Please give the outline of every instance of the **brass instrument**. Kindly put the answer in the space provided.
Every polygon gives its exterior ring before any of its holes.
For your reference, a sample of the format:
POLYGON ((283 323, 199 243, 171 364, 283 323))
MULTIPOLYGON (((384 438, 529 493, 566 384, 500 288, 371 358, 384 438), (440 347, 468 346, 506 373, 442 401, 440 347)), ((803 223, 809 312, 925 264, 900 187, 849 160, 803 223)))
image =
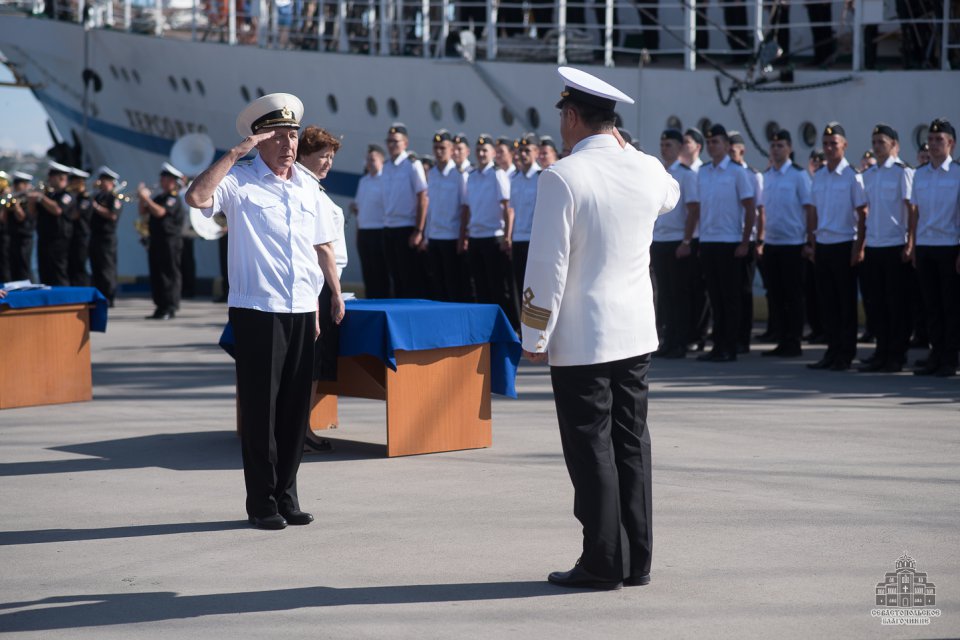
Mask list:
MULTIPOLYGON (((124 180, 115 185, 115 186, 111 193, 118 199, 125 203, 131 202, 132 198, 124 193, 123 192, 126 188, 128 183, 124 180)), ((97 179, 94 184, 99 191, 102 183, 100 179, 97 179)))
POLYGON ((0 197, 0 207, 11 208, 16 205, 25 203, 28 191, 22 191, 18 192, 13 192, 0 197))
MULTIPOLYGON (((138 213, 138 214, 134 220, 134 227, 140 238, 141 243, 146 246, 150 236, 149 225, 149 220, 150 214, 147 212, 138 213)), ((155 193, 159 191, 159 185, 153 185, 150 190, 151 194, 155 193)), ((123 187, 125 188, 127 182, 123 182, 123 187)), ((143 186, 141 182, 141 187, 143 186)))
MULTIPOLYGON (((187 176, 193 178, 200 174, 212 163, 216 153, 216 149, 212 139, 205 133, 191 133, 180 137, 174 144, 170 153, 170 162, 187 176)), ((218 214, 211 218, 205 217, 199 209, 188 207, 184 230, 185 237, 198 237, 205 240, 217 240, 226 233, 226 221, 224 216, 218 214)))

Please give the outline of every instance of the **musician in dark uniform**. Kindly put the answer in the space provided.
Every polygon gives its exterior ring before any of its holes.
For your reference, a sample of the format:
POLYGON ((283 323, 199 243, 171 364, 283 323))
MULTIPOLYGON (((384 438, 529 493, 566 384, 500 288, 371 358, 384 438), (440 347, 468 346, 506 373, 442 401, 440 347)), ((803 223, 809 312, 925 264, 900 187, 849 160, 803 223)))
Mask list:
POLYGON ((36 210, 35 203, 29 200, 27 196, 32 187, 33 176, 23 172, 15 171, 12 175, 12 190, 11 194, 14 200, 7 209, 7 227, 9 239, 9 252, 10 280, 32 280, 31 261, 34 245, 34 236, 36 228, 36 210))
POLYGON ((160 193, 154 197, 142 183, 138 190, 140 214, 149 216, 149 241, 148 250, 151 290, 156 309, 147 319, 169 320, 174 318, 180 302, 181 286, 180 262, 182 247, 182 230, 187 209, 179 195, 179 187, 185 175, 166 161, 161 167, 160 180, 160 193))
POLYGON ((86 267, 89 256, 92 210, 92 198, 87 191, 86 181, 90 174, 77 168, 72 168, 68 181, 68 189, 73 197, 73 205, 67 215, 69 221, 72 226, 70 245, 68 253, 68 273, 71 286, 90 286, 90 276, 86 267))
POLYGON ((68 177, 71 172, 70 167, 51 161, 48 171, 48 186, 44 192, 31 192, 30 198, 36 207, 37 215, 38 255, 39 277, 41 283, 52 286, 69 286, 68 259, 72 229, 72 225, 67 216, 73 203, 73 198, 67 190, 68 177))
POLYGON ((90 258, 92 274, 92 283, 108 300, 111 308, 114 304, 117 286, 117 222, 122 210, 123 198, 114 192, 119 175, 104 165, 98 172, 99 191, 94 195, 91 208, 93 212, 91 223, 90 258))

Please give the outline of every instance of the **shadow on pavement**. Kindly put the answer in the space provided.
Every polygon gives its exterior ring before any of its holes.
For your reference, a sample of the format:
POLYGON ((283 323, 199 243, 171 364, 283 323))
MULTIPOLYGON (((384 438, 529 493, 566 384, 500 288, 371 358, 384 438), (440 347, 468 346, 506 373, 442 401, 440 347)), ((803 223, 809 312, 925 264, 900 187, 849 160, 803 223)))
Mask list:
POLYGON ((88 529, 57 529, 18 531, 0 531, 0 546, 52 543, 139 537, 220 531, 249 528, 251 526, 244 520, 136 525, 88 529))

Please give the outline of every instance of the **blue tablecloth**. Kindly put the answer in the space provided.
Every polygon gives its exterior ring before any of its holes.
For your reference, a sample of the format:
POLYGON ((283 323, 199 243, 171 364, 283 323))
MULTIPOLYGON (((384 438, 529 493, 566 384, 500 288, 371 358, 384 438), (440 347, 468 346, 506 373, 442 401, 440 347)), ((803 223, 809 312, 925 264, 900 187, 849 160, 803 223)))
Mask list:
MULTIPOLYGON (((396 370, 395 350, 412 351, 491 343, 491 392, 516 399, 515 381, 517 368, 521 353, 521 345, 506 316, 497 305, 483 304, 447 303, 423 300, 400 299, 396 300, 350 300, 346 302, 346 316, 341 324, 340 339, 340 356, 352 356, 365 354, 377 357, 392 369, 396 370)), ((232 328, 228 323, 220 339, 220 346, 231 355, 234 341, 232 328)))
POLYGON ((0 307, 6 305, 13 309, 75 304, 95 304, 90 316, 90 327, 91 331, 106 332, 108 313, 108 300, 94 287, 53 287, 48 289, 38 289, 8 292, 6 297, 0 300, 0 307))

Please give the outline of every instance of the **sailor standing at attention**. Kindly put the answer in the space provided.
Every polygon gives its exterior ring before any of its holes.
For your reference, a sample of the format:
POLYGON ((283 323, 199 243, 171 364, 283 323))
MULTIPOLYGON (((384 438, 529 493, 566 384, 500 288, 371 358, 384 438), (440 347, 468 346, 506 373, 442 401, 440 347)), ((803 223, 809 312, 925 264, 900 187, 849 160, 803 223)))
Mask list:
POLYGON ((388 130, 386 141, 389 157, 382 168, 383 192, 385 211, 385 226, 384 237, 387 267, 393 283, 394 295, 399 298, 417 298, 422 296, 426 289, 425 272, 418 249, 424 234, 428 204, 427 182, 422 163, 407 152, 408 140, 406 125, 395 123, 388 130))
POLYGON ((148 217, 149 230, 148 258, 150 274, 151 294, 157 309, 146 319, 163 320, 173 319, 180 305, 182 278, 180 267, 183 242, 182 231, 186 208, 178 194, 184 174, 165 161, 160 170, 160 193, 154 197, 142 183, 138 186, 139 208, 140 215, 148 217))
POLYGON ((310 414, 314 342, 319 333, 318 297, 325 282, 331 283, 331 315, 338 324, 344 315, 344 303, 340 291, 333 243, 338 239, 332 216, 324 215, 318 183, 295 165, 303 105, 295 95, 279 93, 263 96, 246 107, 237 118, 237 129, 245 138, 196 178, 186 194, 186 202, 209 217, 222 210, 229 225, 229 318, 234 332, 238 403, 246 495, 246 508, 250 523, 262 529, 282 529, 289 525, 308 525, 314 517, 300 509, 296 480, 310 414), (259 153, 252 161, 237 162, 256 147, 259 153))
POLYGON ((680 197, 679 186, 657 159, 625 145, 616 132, 614 106, 633 100, 614 87, 582 71, 562 66, 559 71, 566 84, 559 103, 561 135, 571 154, 540 174, 523 295, 522 339, 525 356, 533 362, 549 362, 564 456, 574 489, 574 514, 584 527, 581 557, 571 570, 551 573, 548 581, 562 586, 610 589, 649 583, 652 548, 652 507, 650 438, 647 429, 647 373, 651 354, 658 346, 649 269, 649 249, 656 217, 674 208, 680 197))

